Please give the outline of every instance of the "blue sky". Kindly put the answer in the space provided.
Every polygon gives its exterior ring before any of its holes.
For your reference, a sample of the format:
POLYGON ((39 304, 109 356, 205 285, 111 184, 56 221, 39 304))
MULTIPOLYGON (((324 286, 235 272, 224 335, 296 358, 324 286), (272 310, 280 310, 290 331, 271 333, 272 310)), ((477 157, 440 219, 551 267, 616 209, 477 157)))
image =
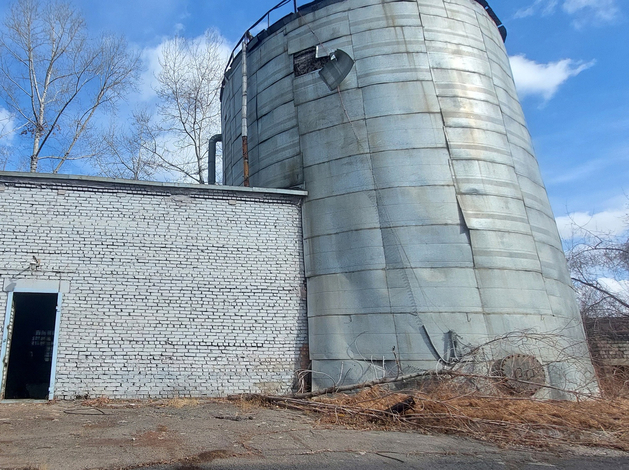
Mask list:
MULTIPOLYGON (((629 190, 629 4, 624 0, 488 0, 508 29, 507 49, 510 54, 522 102, 552 205, 562 228, 568 212, 579 221, 599 230, 622 231, 629 190)), ((279 0, 243 0, 231 2, 206 0, 75 0, 75 4, 83 11, 90 29, 124 34, 134 46, 142 50, 146 64, 145 81, 139 96, 130 97, 131 101, 149 100, 152 93, 150 79, 155 70, 159 45, 175 33, 196 38, 208 28, 217 28, 229 45, 234 43, 248 26, 279 0)), ((0 17, 5 12, 8 2, 1 2, 0 17)), ((272 16, 272 20, 281 17, 279 13, 272 16)))

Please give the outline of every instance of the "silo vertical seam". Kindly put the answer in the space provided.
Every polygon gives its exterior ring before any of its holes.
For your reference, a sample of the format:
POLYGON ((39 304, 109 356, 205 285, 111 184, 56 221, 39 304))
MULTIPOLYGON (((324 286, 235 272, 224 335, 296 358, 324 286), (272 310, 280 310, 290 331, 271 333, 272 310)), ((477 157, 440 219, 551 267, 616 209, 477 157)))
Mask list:
MULTIPOLYGON (((383 241, 383 249, 385 257, 385 276, 389 298, 390 309, 393 319, 396 337, 396 342, 399 352, 399 335, 396 318, 397 315, 393 312, 388 285, 388 275, 390 255, 391 247, 387 248, 384 243, 384 238, 382 233, 383 221, 388 225, 388 229, 392 235, 396 244, 396 248, 403 266, 399 269, 400 275, 406 286, 407 296, 411 303, 413 316, 417 323, 418 329, 430 351, 438 361, 444 362, 441 356, 434 346, 429 334, 421 317, 408 271, 411 271, 420 292, 426 305, 434 304, 426 294, 421 282, 399 237, 397 230, 391 222, 391 218, 385 205, 381 203, 380 189, 373 167, 373 159, 371 151, 369 153, 369 161, 376 197, 376 201, 380 226, 381 238, 383 241)), ((418 4, 417 6, 418 19, 422 27, 421 16, 418 4)))
MULTIPOLYGON (((518 182, 518 189, 525 211, 527 224, 535 247, 535 252, 536 258, 539 264, 539 275, 541 276, 544 283, 544 289, 549 305, 551 305, 551 300, 548 291, 548 286, 546 277, 544 274, 542 261, 539 252, 539 246, 532 229, 531 222, 528 209, 529 209, 520 184, 520 177, 516 170, 515 162, 513 159, 513 154, 511 149, 512 143, 510 135, 504 116, 503 104, 499 97, 497 98, 503 125, 505 130, 505 134, 510 147, 510 155, 512 166, 518 182)), ((492 83, 497 89, 498 85, 495 83, 494 72, 491 66, 492 59, 489 57, 489 53, 486 34, 481 29, 481 33, 485 47, 485 53, 490 64, 490 70, 492 83)), ((554 314, 551 306, 551 314, 554 314)), ((477 19, 478 21, 478 12, 476 12, 477 19)), ((512 76, 512 71, 510 77, 512 76)))
MULTIPOLYGON (((478 297, 485 325, 485 330, 487 334, 489 330, 487 322, 485 307, 479 281, 476 263, 476 259, 472 242, 472 230, 468 222, 460 200, 460 189, 456 174, 452 160, 452 153, 446 129, 446 122, 441 103, 439 94, 437 92, 437 100, 439 104, 439 109, 442 122, 442 130, 448 155, 448 165, 453 183, 458 207, 461 216, 468 232, 468 239, 472 260, 473 270, 475 282, 475 287, 478 297)), ((431 74, 433 83, 437 83, 437 78, 434 73, 435 68, 432 63, 430 54, 427 54, 431 74)), ((424 36, 424 42, 426 42, 425 34, 424 36)), ((468 316, 470 312, 465 312, 468 316)))
MULTIPOLYGON (((371 181, 373 186, 375 211, 378 216, 379 224, 379 234, 383 252, 384 262, 384 277, 387 294, 388 308, 392 320, 395 333, 395 339, 397 350, 400 350, 397 332, 397 328, 392 306, 388 274, 387 251, 385 244, 384 236, 382 228, 380 210, 381 205, 378 184, 374 173, 371 147, 368 138, 365 143, 367 148, 365 150, 368 156, 369 172, 371 176, 371 181)), ((352 23, 348 12, 347 17, 350 33, 350 38, 352 45, 352 51, 354 48, 354 40, 352 32, 352 23)), ((361 100, 363 111, 363 118, 365 127, 367 128, 367 121, 364 98, 361 100)), ((361 147, 361 143, 359 138, 355 131, 354 127, 350 119, 351 124, 359 145, 359 150, 361 147)), ((356 87, 360 92, 361 98, 363 95, 363 87, 356 87)), ((337 90, 342 103, 340 86, 337 90)), ((386 367, 382 372, 386 375, 386 367)), ((349 120, 349 115, 346 114, 349 120)))

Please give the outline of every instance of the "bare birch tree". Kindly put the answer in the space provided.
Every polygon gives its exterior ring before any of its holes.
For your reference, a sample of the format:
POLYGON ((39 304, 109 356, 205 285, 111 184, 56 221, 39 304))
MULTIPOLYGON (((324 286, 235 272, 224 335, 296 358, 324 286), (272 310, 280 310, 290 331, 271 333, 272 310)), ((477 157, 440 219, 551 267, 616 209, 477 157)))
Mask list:
POLYGON ((54 1, 30 0, 17 0, 11 7, 5 19, 0 37, 0 104, 13 113, 20 136, 28 142, 23 148, 30 161, 30 172, 39 171, 42 161, 49 161, 51 171, 55 173, 68 161, 95 156, 86 141, 98 112, 113 108, 124 92, 134 85, 137 76, 139 57, 130 52, 124 39, 119 37, 105 36, 95 39, 88 37, 83 17, 68 3, 54 1))
POLYGON ((577 226, 571 245, 566 252, 572 278, 580 305, 582 316, 587 317, 616 316, 629 316, 629 239, 626 234, 623 236, 595 233, 577 226))
POLYGON ((8 147, 1 145, 0 146, 0 171, 4 171, 9 160, 9 151, 8 147))
POLYGON ((102 174, 109 177, 137 180, 151 180, 162 167, 161 161, 156 155, 156 137, 154 133, 155 127, 152 122, 152 116, 145 108, 134 111, 129 129, 123 129, 114 124, 95 145, 100 146, 95 152, 97 155, 95 160, 102 174))
POLYGON ((159 99, 158 114, 160 121, 158 127, 153 130, 153 143, 146 149, 152 149, 165 169, 178 173, 185 178, 202 184, 206 182, 208 150, 208 142, 211 136, 220 131, 220 111, 219 94, 225 60, 222 54, 222 43, 220 35, 214 31, 207 31, 202 38, 192 39, 177 37, 164 44, 160 61, 161 70, 157 77, 158 83, 157 94, 159 99))

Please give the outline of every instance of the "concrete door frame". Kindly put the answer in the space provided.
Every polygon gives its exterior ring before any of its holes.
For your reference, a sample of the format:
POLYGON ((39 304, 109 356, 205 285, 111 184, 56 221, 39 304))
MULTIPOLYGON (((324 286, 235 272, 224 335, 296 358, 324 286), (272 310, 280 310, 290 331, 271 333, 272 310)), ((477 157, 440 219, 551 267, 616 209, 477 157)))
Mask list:
POLYGON ((54 400, 54 391, 56 376, 56 370, 61 314, 61 310, 63 297, 63 293, 69 291, 69 283, 61 281, 49 281, 25 280, 15 280, 5 281, 4 291, 8 293, 4 320, 2 341, 0 351, 0 396, 4 395, 6 385, 5 374, 8 364, 7 354, 9 338, 9 326, 11 322, 14 293, 51 294, 57 294, 53 348, 51 363, 51 370, 48 400, 54 400))

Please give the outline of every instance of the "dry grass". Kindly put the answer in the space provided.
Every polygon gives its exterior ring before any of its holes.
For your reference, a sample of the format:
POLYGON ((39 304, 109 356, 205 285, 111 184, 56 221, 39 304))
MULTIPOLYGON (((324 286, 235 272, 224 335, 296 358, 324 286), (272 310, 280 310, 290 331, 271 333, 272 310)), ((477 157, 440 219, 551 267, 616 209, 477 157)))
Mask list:
POLYGON ((201 403, 201 400, 196 398, 173 398, 165 401, 165 406, 174 408, 179 409, 186 407, 197 406, 201 403))
POLYGON ((241 413, 250 413, 255 410, 267 406, 267 404, 263 398, 252 395, 251 396, 245 395, 237 395, 230 398, 230 403, 238 407, 241 413))
MULTIPOLYGON (((395 391, 383 386, 374 386, 353 394, 340 394, 309 399, 256 395, 233 396, 229 402, 238 406, 241 412, 249 412, 260 406, 277 405, 316 414, 321 423, 341 425, 361 429, 410 430, 426 433, 442 433, 470 437, 506 446, 529 446, 539 448, 550 448, 561 445, 579 445, 612 448, 629 452, 629 401, 626 376, 609 384, 602 380, 605 398, 576 401, 548 401, 495 395, 489 396, 465 386, 466 382, 454 378, 425 382, 420 388, 404 391, 395 391), (401 414, 392 413, 388 408, 413 396, 414 405, 401 414)), ((208 400, 188 398, 175 398, 170 400, 144 401, 129 403, 125 406, 158 406, 180 408, 199 405, 208 400)), ((120 406, 118 402, 102 399, 83 401, 83 406, 98 407, 120 406)))
POLYGON ((101 408, 107 407, 109 405, 114 402, 111 399, 103 397, 99 398, 91 399, 86 399, 81 401, 81 405, 86 407, 101 408))
POLYGON ((629 399, 629 366, 609 366, 607 367, 601 366, 596 367, 603 395, 607 398, 622 398, 629 399))
POLYGON ((302 400, 283 397, 267 397, 267 402, 318 414, 321 423, 345 425, 357 429, 413 430, 426 433, 443 433, 470 437, 504 446, 528 446, 540 448, 550 448, 561 445, 579 445, 612 448, 629 452, 629 399, 601 400, 590 400, 577 402, 563 401, 545 401, 508 397, 485 397, 467 394, 459 397, 451 390, 445 394, 443 390, 429 393, 413 392, 393 392, 385 388, 374 387, 352 395, 340 395, 310 400, 302 400), (414 398, 415 406, 400 415, 387 411, 391 406, 404 400, 410 396, 414 398))

